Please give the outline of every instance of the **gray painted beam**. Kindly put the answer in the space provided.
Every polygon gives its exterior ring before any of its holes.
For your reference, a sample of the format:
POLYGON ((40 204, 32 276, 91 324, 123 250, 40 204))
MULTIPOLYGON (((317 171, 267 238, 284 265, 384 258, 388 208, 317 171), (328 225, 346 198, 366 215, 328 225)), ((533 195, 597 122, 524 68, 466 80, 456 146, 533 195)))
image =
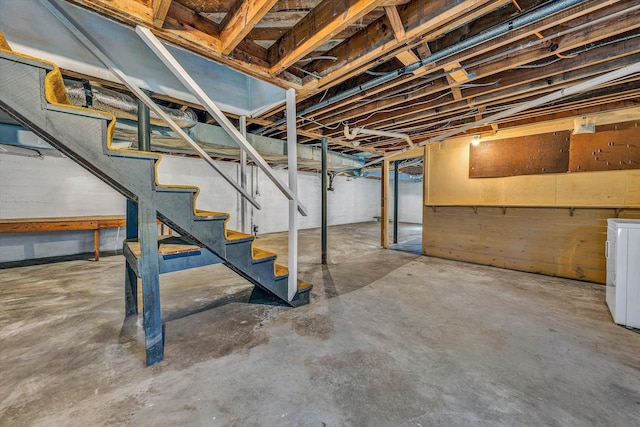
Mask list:
POLYGON ((140 276, 142 280, 143 308, 143 324, 145 332, 146 362, 148 367, 163 360, 164 342, 161 315, 159 279, 159 268, 157 234, 157 222, 156 211, 152 204, 142 201, 139 206, 139 210, 141 258, 141 267, 140 276))

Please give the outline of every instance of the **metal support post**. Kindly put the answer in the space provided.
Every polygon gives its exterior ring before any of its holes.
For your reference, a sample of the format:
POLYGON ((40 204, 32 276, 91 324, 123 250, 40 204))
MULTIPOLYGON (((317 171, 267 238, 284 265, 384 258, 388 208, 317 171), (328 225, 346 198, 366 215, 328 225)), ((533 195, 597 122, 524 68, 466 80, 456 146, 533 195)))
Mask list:
POLYGON ((143 325, 145 333, 146 361, 147 366, 157 363, 162 361, 164 344, 160 302, 159 273, 159 267, 157 233, 157 218, 155 208, 146 202, 140 202, 139 209, 141 259, 140 274, 142 281, 143 313, 143 325))
POLYGON ((389 247, 389 229, 388 231, 389 216, 389 160, 383 160, 381 182, 381 246, 385 249, 389 247))
POLYGON ((398 195, 399 189, 399 162, 397 159, 394 163, 394 211, 393 234, 393 240, 394 244, 398 244, 398 217, 399 193, 398 195))
MULTIPOLYGON (((242 189, 247 190, 247 155, 245 150, 241 148, 240 151, 240 185, 242 189)), ((244 233, 251 233, 251 231, 247 222, 248 217, 247 212, 248 207, 245 199, 241 197, 240 213, 241 231, 244 233)), ((239 121, 239 128, 242 135, 246 138, 246 130, 247 126, 246 121, 246 116, 240 116, 239 121)))
POLYGON ((138 149, 141 151, 151 151, 151 136, 150 113, 150 109, 142 100, 138 99, 137 101, 138 107, 138 149))
POLYGON ((126 239, 134 239, 138 237, 138 207, 137 203, 127 198, 126 205, 126 239))
MULTIPOLYGON (((125 262, 125 312, 126 316, 138 314, 138 284, 137 277, 133 269, 128 262, 125 262)), ((126 205, 126 239, 134 239, 138 238, 138 205, 133 201, 127 198, 126 205)))
POLYGON ((321 164, 321 169, 322 177, 321 175, 322 197, 322 220, 321 230, 322 235, 321 250, 322 250, 321 261, 322 265, 327 265, 327 229, 328 225, 327 220, 327 138, 321 138, 322 151, 321 164))
POLYGON ((286 94, 287 141, 288 169, 289 181, 288 186, 293 196, 289 202, 289 229, 288 252, 288 267, 289 271, 288 282, 288 297, 291 302, 297 291, 297 249, 298 245, 297 226, 298 197, 297 190, 297 144, 296 121, 296 96, 295 89, 287 89, 286 94))

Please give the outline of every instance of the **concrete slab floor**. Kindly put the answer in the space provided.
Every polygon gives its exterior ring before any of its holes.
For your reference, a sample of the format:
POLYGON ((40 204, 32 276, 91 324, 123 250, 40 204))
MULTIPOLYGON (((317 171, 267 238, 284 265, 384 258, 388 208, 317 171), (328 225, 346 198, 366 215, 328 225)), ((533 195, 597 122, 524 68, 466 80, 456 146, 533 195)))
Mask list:
MULTIPOLYGON (((115 257, 0 270, 0 425, 113 425, 268 426, 587 425, 638 425, 640 421, 640 335, 613 324, 604 301, 604 286, 492 268, 378 249, 378 223, 331 227, 329 236, 331 265, 319 265, 319 230, 301 231, 301 277, 314 283, 312 304, 296 309, 245 303, 251 287, 220 265, 162 276, 163 310, 166 332, 165 361, 146 369, 140 319, 123 319, 123 257, 115 257)), ((259 237, 260 245, 270 250, 286 247, 285 234, 259 237)))

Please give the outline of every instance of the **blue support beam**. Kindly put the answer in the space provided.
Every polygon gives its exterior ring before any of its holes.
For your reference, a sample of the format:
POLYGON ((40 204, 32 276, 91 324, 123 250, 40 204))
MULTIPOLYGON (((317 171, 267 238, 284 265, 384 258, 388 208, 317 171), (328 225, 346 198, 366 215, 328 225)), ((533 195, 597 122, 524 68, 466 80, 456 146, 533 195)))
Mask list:
POLYGON ((145 332, 146 362, 147 366, 163 361, 164 340, 160 301, 158 248, 157 233, 157 220, 155 208, 143 202, 139 204, 139 229, 141 252, 140 276, 142 280, 143 314, 143 324, 145 332))
MULTIPOLYGON (((128 262, 125 265, 125 316, 138 315, 138 286, 137 275, 128 262)), ((126 239, 134 239, 138 238, 138 205, 133 201, 127 198, 126 207, 126 239)))

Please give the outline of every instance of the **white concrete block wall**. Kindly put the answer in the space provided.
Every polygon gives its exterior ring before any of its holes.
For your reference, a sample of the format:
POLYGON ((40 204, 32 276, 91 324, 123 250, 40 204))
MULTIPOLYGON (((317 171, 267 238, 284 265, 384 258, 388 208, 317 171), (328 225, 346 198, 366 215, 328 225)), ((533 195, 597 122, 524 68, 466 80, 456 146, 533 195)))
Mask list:
MULTIPOLYGON (((237 229, 240 215, 239 206, 239 198, 235 190, 213 171, 211 167, 200 159, 169 156, 165 156, 158 168, 160 182, 200 186, 201 190, 197 200, 197 206, 201 209, 227 212, 231 213, 230 227, 237 229)), ((329 225, 335 225, 370 221, 380 212, 380 181, 372 179, 350 179, 343 177, 336 177, 334 181, 334 191, 328 192, 328 211, 329 225)), ((254 223, 258 225, 260 234, 288 230, 288 200, 262 171, 255 167, 250 167, 247 180, 250 186, 252 169, 258 192, 256 199, 262 206, 261 210, 254 209, 253 215, 254 223)), ((299 197, 309 212, 307 217, 299 216, 299 227, 303 229, 321 227, 321 177, 318 173, 298 172, 298 187, 299 197)), ((235 179, 239 179, 239 165, 226 162, 219 162, 221 168, 235 179)), ((284 170, 275 170, 276 175, 284 182, 288 184, 288 172, 284 170)))
MULTIPOLYGON (((399 221, 408 223, 421 224, 423 211, 422 212, 423 194, 423 182, 416 182, 400 180, 399 185, 399 221)), ((393 218, 394 179, 390 179, 390 218, 393 218)))
MULTIPOLYGON (((67 158, 50 157, 40 158, 0 155, 0 218, 22 218, 102 215, 125 215, 125 198, 67 158)), ((239 229, 239 199, 233 188, 217 175, 213 169, 200 159, 165 155, 159 166, 159 182, 168 184, 198 185, 201 189, 197 206, 201 209, 230 212, 231 216, 230 227, 239 229)), ((0 262, 93 252, 93 233, 89 232, 65 232, 0 234, 0 262)), ((330 225, 335 225, 370 221, 380 214, 380 181, 374 179, 335 177, 333 191, 328 193, 328 216, 330 225)), ((260 233, 286 231, 288 226, 288 201, 262 172, 255 168, 251 168, 257 177, 258 200, 264 209, 254 211, 254 223, 258 225, 260 233)), ((299 217, 300 229, 321 227, 321 180, 319 174, 300 172, 298 176, 299 197, 309 210, 308 217, 299 217)), ((401 221, 421 222, 421 184, 401 181, 401 221)), ((124 230, 101 230, 101 249, 109 251, 121 248, 124 230)), ((220 168, 238 180, 238 164, 219 162, 220 168)), ((288 182, 287 170, 277 170, 277 174, 284 182, 288 182)))
MULTIPOLYGON (((124 215, 126 207, 124 197, 104 183, 67 158, 51 157, 38 158, 9 155, 0 155, 0 218, 29 218, 104 215, 124 215)), ((94 252, 93 231, 64 231, 43 233, 20 233, 0 234, 0 262, 18 261, 26 259, 43 258, 94 252)), ((105 229, 100 231, 100 246, 103 251, 121 250, 125 229, 105 229)))
POLYGON ((26 218, 107 215, 124 215, 126 207, 124 198, 102 181, 92 176, 81 167, 67 158, 49 156, 41 158, 10 155, 0 155, 0 218, 26 218))

